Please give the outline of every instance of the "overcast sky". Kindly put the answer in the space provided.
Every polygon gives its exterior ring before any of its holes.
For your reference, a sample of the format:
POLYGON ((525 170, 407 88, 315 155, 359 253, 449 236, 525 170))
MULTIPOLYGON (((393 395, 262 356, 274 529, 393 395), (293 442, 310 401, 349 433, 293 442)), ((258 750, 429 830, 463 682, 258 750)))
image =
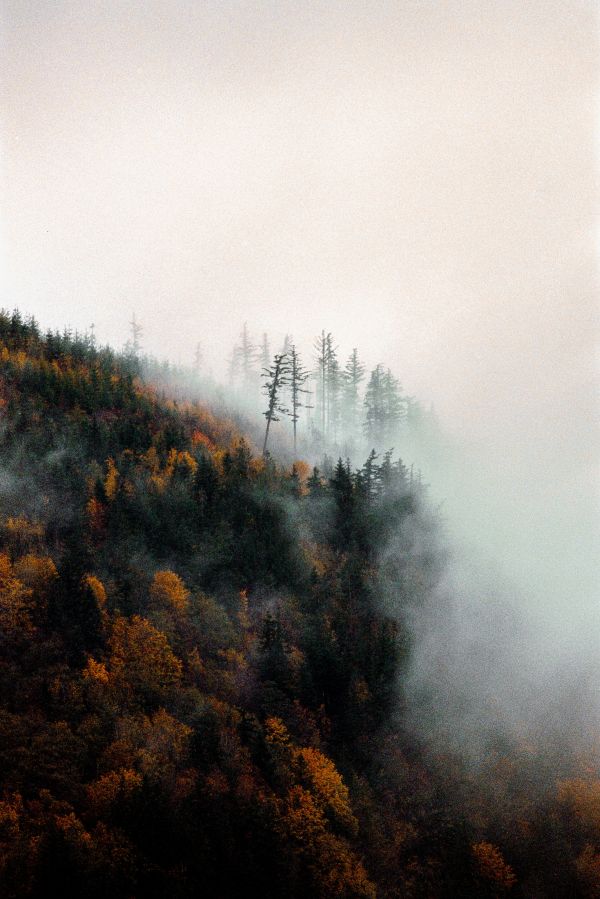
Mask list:
POLYGON ((290 333, 306 348, 321 327, 333 331, 344 354, 357 344, 371 366, 381 360, 393 366, 409 392, 434 403, 444 423, 471 444, 453 485, 434 473, 460 531, 500 558, 505 573, 536 594, 539 610, 558 609, 557 629, 576 620, 573 648, 596 634, 598 506, 598 28, 596 4, 579 0, 457 0, 219 2, 191 0, 2 0, 3 134, 2 303, 35 315, 44 326, 86 328, 94 321, 99 340, 123 345, 132 310, 143 324, 145 349, 188 362, 199 339, 211 364, 227 353, 245 319, 255 332, 290 333))
POLYGON ((305 346, 322 327, 333 331, 344 353, 358 343, 370 365, 380 360, 393 365, 410 392, 434 403, 442 416, 479 440, 546 445, 557 457, 590 466, 595 452, 597 365, 598 52, 596 4, 579 0, 448 0, 377 2, 136 0, 3 0, 3 137, 2 302, 36 315, 44 325, 86 327, 94 321, 99 339, 122 345, 133 309, 143 325, 145 348, 187 362, 200 339, 211 362, 227 351, 245 319, 256 332, 291 333, 305 346))

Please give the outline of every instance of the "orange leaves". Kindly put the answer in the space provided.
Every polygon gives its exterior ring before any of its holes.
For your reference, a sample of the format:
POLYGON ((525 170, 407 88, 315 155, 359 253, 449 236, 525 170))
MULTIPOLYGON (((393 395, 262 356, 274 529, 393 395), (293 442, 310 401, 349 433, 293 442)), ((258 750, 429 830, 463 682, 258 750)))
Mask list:
POLYGON ((163 570, 155 573, 150 588, 150 595, 151 603, 158 609, 170 609, 182 614, 187 609, 189 600, 189 592, 182 580, 178 575, 169 570, 163 570))
POLYGON ((115 496, 118 488, 119 480, 119 473, 113 459, 109 458, 106 463, 106 474, 104 482, 104 488, 107 499, 112 500, 115 496))
POLYGON ((100 778, 86 786, 87 799, 90 810, 99 817, 105 816, 118 801, 129 800, 141 789, 143 780, 141 775, 129 767, 103 774, 100 778))
POLYGON ((333 762, 319 750, 306 746, 295 751, 295 759, 300 776, 309 786, 323 812, 329 816, 349 832, 355 834, 358 829, 358 823, 351 809, 349 792, 333 762))
POLYGON ((277 767, 281 783, 285 785, 282 796, 273 800, 277 814, 276 827, 287 850, 298 856, 310 871, 312 884, 311 895, 320 896, 359 897, 374 899, 376 890, 368 877, 363 865, 352 850, 344 835, 357 836, 358 823, 352 811, 349 792, 332 760, 315 748, 298 746, 293 743, 287 729, 281 719, 273 717, 265 721, 265 738, 277 767))
POLYGON ((8 555, 0 553, 0 629, 9 634, 31 629, 28 604, 32 594, 32 590, 24 585, 15 575, 8 555))
POLYGON ((109 673, 104 663, 96 661, 93 657, 89 657, 86 666, 83 671, 83 678, 95 684, 105 685, 109 683, 109 673))
POLYGON ((481 879, 493 885, 499 891, 503 893, 511 889, 517 881, 512 867, 506 863, 500 850, 491 843, 483 841, 472 845, 472 851, 478 873, 481 879))
POLYGON ((196 447, 205 447, 210 453, 216 449, 216 444, 206 435, 197 429, 192 432, 191 441, 192 445, 196 447))

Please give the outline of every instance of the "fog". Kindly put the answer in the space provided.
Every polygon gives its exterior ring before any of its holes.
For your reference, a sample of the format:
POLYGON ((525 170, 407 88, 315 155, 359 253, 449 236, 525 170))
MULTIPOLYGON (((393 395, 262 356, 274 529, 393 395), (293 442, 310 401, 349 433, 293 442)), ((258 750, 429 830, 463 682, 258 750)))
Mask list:
MULTIPOLYGON (((121 346, 133 311, 144 327, 143 345, 150 352, 189 364, 198 340, 214 373, 224 375, 227 357, 244 320, 258 337, 266 329, 276 341, 291 332, 306 354, 320 328, 331 329, 345 356, 357 345, 369 366, 390 364, 409 393, 435 406, 446 436, 445 450, 418 460, 443 508, 455 555, 447 589, 459 599, 455 632, 423 636, 415 677, 425 677, 432 642, 464 658, 463 636, 493 587, 526 623, 502 638, 512 651, 503 668, 545 675, 556 664, 569 680, 585 681, 598 654, 598 309, 597 252, 598 11, 592 2, 310 2, 65 2, 4 1, 3 8, 3 136, 2 303, 36 316, 43 326, 95 328, 98 340, 121 346)), ((494 644, 494 625, 482 626, 483 646, 494 644)))

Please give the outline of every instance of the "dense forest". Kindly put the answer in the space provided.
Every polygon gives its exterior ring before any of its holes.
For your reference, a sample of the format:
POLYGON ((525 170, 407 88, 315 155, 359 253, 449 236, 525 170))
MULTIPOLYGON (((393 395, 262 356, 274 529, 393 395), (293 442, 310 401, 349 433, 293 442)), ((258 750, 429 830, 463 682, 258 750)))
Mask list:
POLYGON ((451 748, 429 747, 414 724, 419 712, 408 708, 406 681, 419 613, 434 593, 445 564, 444 527, 421 478, 391 450, 399 427, 429 420, 415 401, 402 395, 397 378, 380 365, 367 376, 356 352, 340 367, 329 333, 318 337, 313 372, 292 343, 271 356, 266 339, 254 349, 245 330, 231 360, 231 384, 222 390, 198 374, 194 390, 182 389, 176 370, 140 357, 139 324, 123 354, 97 346, 93 336, 47 333, 17 313, 0 315, 0 779, 0 891, 3 897, 332 897, 600 897, 600 776, 597 756, 588 748, 576 751, 551 734, 532 739, 491 739, 477 765, 451 748), (263 398, 259 413, 230 399, 240 383, 263 398), (269 425, 287 416, 286 444, 269 436, 269 425))

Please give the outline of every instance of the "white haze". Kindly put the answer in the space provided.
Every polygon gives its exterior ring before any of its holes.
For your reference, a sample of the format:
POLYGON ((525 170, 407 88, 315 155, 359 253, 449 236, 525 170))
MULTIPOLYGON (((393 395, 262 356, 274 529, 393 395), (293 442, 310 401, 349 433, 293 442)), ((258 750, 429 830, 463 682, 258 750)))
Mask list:
POLYGON ((46 326, 96 327, 98 339, 122 346, 133 309, 144 326, 144 348, 187 363, 198 340, 214 372, 224 372, 224 359, 246 319, 257 336, 265 329, 278 339, 290 331, 305 349, 321 327, 332 331, 346 353, 356 344, 369 364, 391 364, 409 392, 435 405, 453 449, 422 464, 444 509, 456 551, 447 586, 457 602, 456 619, 445 631, 437 619, 419 643, 414 672, 417 686, 427 679, 435 653, 445 652, 458 670, 463 657, 475 700, 503 672, 499 693, 519 712, 526 689, 514 696, 516 682, 550 683, 559 669, 566 684, 588 680, 600 654, 599 617, 597 204, 598 38, 596 4, 580 0, 405 2, 109 2, 6 0, 3 6, 3 303, 33 314, 46 326), (484 612, 497 594, 525 620, 511 633, 496 634, 484 612), (497 669, 484 673, 485 646, 504 653, 497 669))

